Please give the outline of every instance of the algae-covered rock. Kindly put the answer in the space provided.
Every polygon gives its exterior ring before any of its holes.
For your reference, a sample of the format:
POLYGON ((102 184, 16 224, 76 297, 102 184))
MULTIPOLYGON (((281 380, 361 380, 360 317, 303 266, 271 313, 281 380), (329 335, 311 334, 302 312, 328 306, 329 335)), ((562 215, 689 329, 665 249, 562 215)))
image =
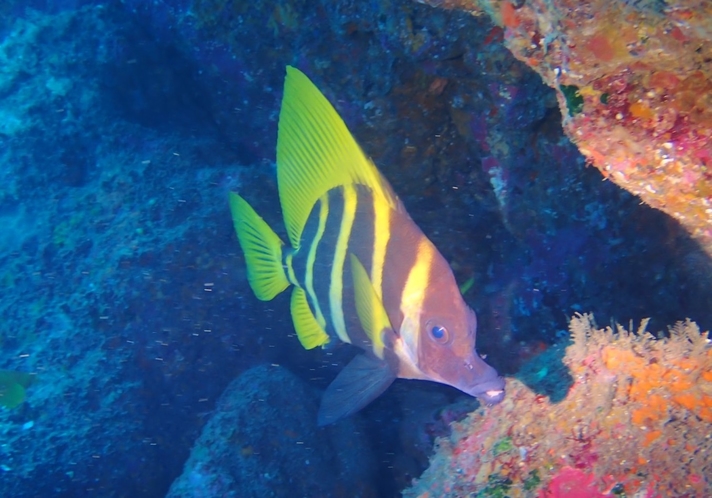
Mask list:
POLYGON ((452 436, 438 440, 438 448, 427 471, 404 496, 508 496, 512 498, 532 496, 570 496, 575 488, 580 497, 618 496, 710 496, 712 490, 712 442, 708 435, 712 419, 712 352, 707 333, 701 333, 693 322, 677 323, 664 338, 657 339, 645 331, 645 321, 636 333, 623 328, 598 330, 591 315, 579 315, 571 320, 572 343, 566 349, 563 363, 570 371, 568 394, 558 403, 541 393, 549 371, 559 379, 557 366, 541 362, 542 357, 551 362, 552 354, 535 358, 529 371, 544 372, 540 379, 527 375, 534 385, 528 386, 516 379, 508 380, 507 398, 498 406, 474 412, 462 423, 454 424, 452 436))
POLYGON ((709 145, 712 134, 712 67, 709 61, 712 50, 712 32, 709 21, 712 10, 712 3, 704 0, 649 1, 599 0, 584 3, 573 0, 531 0, 514 2, 509 0, 431 0, 426 2, 435 6, 465 10, 477 15, 485 13, 503 29, 505 43, 515 57, 535 70, 547 84, 556 90, 566 134, 586 157, 605 177, 638 196, 646 203, 676 218, 703 247, 708 254, 712 254, 712 181, 709 172, 712 161, 712 150, 709 145))

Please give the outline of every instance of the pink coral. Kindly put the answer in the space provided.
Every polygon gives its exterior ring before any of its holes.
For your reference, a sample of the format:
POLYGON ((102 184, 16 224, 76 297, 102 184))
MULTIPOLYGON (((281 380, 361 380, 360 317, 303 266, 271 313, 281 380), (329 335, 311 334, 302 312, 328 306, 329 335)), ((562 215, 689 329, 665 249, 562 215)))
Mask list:
POLYGON ((596 498, 608 496, 599 491, 594 485, 595 475, 591 473, 586 473, 582 470, 569 467, 564 467, 551 479, 546 488, 539 492, 539 498, 596 498))

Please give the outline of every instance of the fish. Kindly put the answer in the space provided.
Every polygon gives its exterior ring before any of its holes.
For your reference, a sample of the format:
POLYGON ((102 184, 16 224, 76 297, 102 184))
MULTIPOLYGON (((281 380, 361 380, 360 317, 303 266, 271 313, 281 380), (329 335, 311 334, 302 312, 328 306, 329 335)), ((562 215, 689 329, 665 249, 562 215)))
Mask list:
POLYGON ((464 301, 448 262, 413 221, 395 192, 353 137, 341 117, 312 81, 298 68, 287 66, 277 131, 276 164, 279 199, 289 242, 288 246, 240 194, 230 191, 229 202, 235 231, 246 261, 248 281, 257 299, 267 302, 292 286, 290 312, 298 340, 305 349, 348 343, 362 350, 337 375, 323 393, 316 422, 322 427, 357 412, 384 392, 396 378, 433 381, 454 387, 490 406, 503 400, 506 381, 476 353, 477 315, 464 301))
POLYGON ((36 375, 24 372, 11 370, 0 370, 0 406, 10 409, 15 408, 23 403, 26 397, 26 389, 36 380, 36 375))

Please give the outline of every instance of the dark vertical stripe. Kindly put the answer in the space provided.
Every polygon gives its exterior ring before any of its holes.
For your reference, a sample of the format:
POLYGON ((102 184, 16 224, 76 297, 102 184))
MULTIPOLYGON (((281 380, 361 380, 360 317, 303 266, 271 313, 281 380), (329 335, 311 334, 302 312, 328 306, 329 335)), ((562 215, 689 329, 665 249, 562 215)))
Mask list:
MULTIPOLYGON (((372 269, 374 234, 374 198, 369 188, 357 184, 356 188, 357 198, 357 207, 351 232, 348 243, 348 254, 353 254, 360 262, 369 275, 372 269)), ((352 344, 368 349, 371 342, 361 325, 355 303, 355 295, 353 287, 353 278, 350 259, 348 256, 343 271, 343 308, 347 332, 352 344)))
POLYGON ((333 324, 329 302, 330 278, 336 244, 340 230, 344 204, 342 188, 331 189, 328 194, 329 210, 324 231, 316 249, 315 264, 313 270, 313 286, 316 299, 326 319, 327 331, 332 337, 337 337, 333 324))
POLYGON ((355 217, 349 240, 349 252, 355 255, 369 274, 372 269, 374 234, 374 219, 373 196, 367 187, 357 186, 357 193, 358 203, 355 217))

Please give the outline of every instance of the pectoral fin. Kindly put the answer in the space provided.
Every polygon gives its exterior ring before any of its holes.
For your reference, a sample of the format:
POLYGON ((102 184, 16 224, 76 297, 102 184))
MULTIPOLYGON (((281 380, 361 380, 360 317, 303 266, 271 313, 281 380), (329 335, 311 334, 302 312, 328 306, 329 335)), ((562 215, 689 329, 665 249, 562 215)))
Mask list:
POLYGON ((336 378, 328 387, 322 399, 317 421, 320 426, 327 425, 358 411, 367 405, 385 391, 395 379, 395 375, 385 361, 361 353, 353 359, 339 374, 336 378))

